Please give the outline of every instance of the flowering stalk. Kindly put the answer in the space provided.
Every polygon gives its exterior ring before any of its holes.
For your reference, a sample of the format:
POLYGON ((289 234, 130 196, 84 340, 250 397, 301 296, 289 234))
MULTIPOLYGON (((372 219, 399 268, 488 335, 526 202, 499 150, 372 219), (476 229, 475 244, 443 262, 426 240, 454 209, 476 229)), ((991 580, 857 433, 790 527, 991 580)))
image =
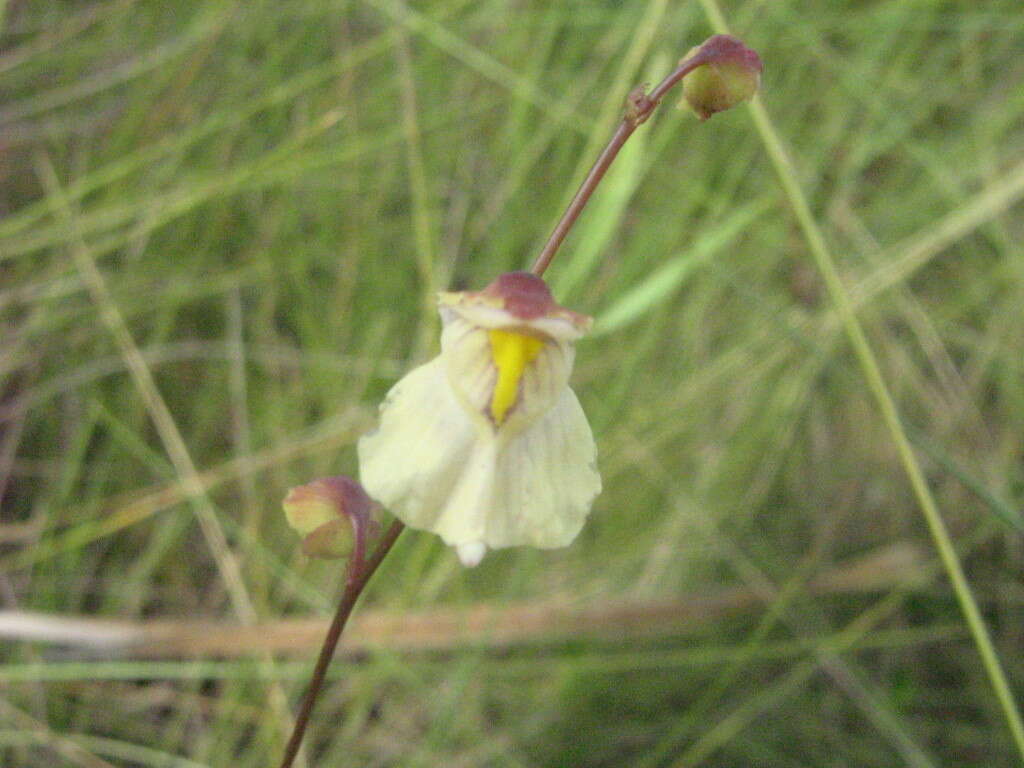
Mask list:
MULTIPOLYGON (((690 53, 649 94, 643 85, 630 92, 623 120, 589 172, 531 268, 538 278, 544 273, 625 142, 648 119, 670 89, 690 73, 704 66, 698 86, 685 93, 685 99, 702 119, 750 97, 756 89, 762 65, 757 55, 731 35, 715 35, 690 53)), ((351 516, 354 535, 344 591, 315 666, 280 767, 292 766, 344 627, 366 585, 406 527, 402 520, 395 520, 379 540, 371 556, 364 558, 370 521, 367 516, 351 516)), ((473 315, 475 302, 484 304, 482 312, 493 314, 496 298, 503 313, 511 313, 520 325, 541 324, 550 332, 552 321, 561 321, 564 326, 556 335, 576 336, 590 320, 556 306, 543 282, 522 273, 509 273, 481 292, 442 295, 442 301, 452 305, 449 310, 473 315)), ((515 369, 516 377, 508 377, 510 386, 541 347, 533 348, 528 340, 508 343, 508 356, 517 351, 523 359, 502 359, 509 371, 515 369)), ((496 427, 501 426, 514 400, 511 389, 507 393, 498 385, 490 404, 490 415, 496 427)), ((476 564, 486 548, 482 542, 474 541, 457 549, 464 564, 476 564)), ((595 471, 594 479, 578 488, 584 517, 591 499, 601 488, 595 471)), ((327 529, 333 537, 338 526, 333 520, 330 527, 318 528, 314 543, 336 551, 336 540, 321 541, 327 529)), ((490 330, 492 347, 517 335, 497 328, 490 330)), ((540 546, 563 546, 566 531, 561 532, 551 541, 545 539, 540 546)), ((579 417, 592 450, 592 437, 580 410, 579 417)), ((369 453, 373 447, 364 436, 361 447, 369 453)), ((584 450, 577 458, 588 459, 584 450)), ((500 543, 500 547, 522 541, 500 543)), ((314 522, 323 524, 314 514, 314 522)))
MULTIPOLYGON (((622 121, 586 177, 530 270, 539 277, 546 271, 555 254, 624 144, 638 127, 647 120, 667 93, 687 75, 702 66, 731 65, 739 68, 753 80, 755 90, 762 66, 759 57, 734 37, 727 35, 714 35, 688 56, 647 95, 644 86, 638 86, 627 96, 627 108, 622 121)), ((726 108, 752 95, 753 91, 746 94, 721 94, 726 108)), ((720 111, 723 107, 708 111, 697 105, 691 105, 705 119, 714 111, 720 111)))
POLYGON ((322 646, 299 711, 281 763, 281 768, 290 768, 298 752, 314 706, 319 694, 345 625, 365 587, 404 529, 405 525, 396 519, 384 534, 370 558, 363 558, 356 549, 348 564, 346 584, 337 609, 322 646))

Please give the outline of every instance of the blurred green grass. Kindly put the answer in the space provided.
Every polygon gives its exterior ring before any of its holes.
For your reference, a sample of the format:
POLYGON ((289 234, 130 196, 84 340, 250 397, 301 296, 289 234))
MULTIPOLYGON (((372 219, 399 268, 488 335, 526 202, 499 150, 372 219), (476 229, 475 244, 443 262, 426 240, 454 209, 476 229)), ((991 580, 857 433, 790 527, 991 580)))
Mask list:
MULTIPOLYGON (((0 585, 6 608, 129 618, 236 617, 197 513, 223 528, 256 617, 327 612, 340 580, 336 569, 302 559, 278 509, 287 487, 319 475, 356 471, 353 445, 386 389, 433 347, 432 292, 440 286, 480 287, 499 272, 528 266, 638 82, 655 80, 711 30, 698 4, 487 2, 59 2, 0 2, 0 585), (100 310, 120 312, 189 455, 175 461, 100 310), (100 306, 76 263, 95 262, 110 293, 100 306)), ((690 634, 604 646, 584 641, 497 653, 470 646, 434 659, 382 651, 337 664, 309 744, 322 765, 611 766, 1017 765, 1017 756, 970 639, 940 569, 926 585, 823 598, 806 589, 812 574, 896 540, 932 547, 896 455, 745 109, 699 122, 665 104, 624 153, 548 274, 560 300, 597 318, 598 333, 580 345, 574 385, 595 428, 605 489, 579 541, 562 552, 502 551, 467 573, 432 536, 404 537, 373 585, 367 603, 392 609, 560 598, 588 603, 669 598, 708 584, 747 584, 763 597, 764 609, 746 617, 714 618, 690 634), (720 663, 680 662, 703 648, 720 663), (910 631, 880 646, 874 632, 910 631)), ((1021 689, 1024 348, 1021 197, 1024 193, 1024 17, 1019 2, 749 2, 724 3, 729 24, 765 59, 764 101, 789 150, 901 410, 1015 689, 1021 689)), ((292 703, 302 684, 253 658, 249 675, 171 665, 80 661, 66 679, 8 682, 0 693, 0 753, 3 765, 272 765, 283 726, 264 677, 279 677, 292 703)), ((52 659, 52 650, 17 644, 2 654, 10 667, 52 659)))

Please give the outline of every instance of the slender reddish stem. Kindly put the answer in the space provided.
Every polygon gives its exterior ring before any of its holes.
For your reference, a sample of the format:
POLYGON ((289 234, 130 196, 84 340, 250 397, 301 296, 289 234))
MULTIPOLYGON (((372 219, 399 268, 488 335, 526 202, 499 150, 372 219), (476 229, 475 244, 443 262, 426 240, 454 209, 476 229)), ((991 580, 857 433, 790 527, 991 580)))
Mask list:
POLYGON ((312 713, 343 630, 363 590, 404 529, 404 524, 396 520, 384 534, 370 557, 364 561, 366 526, 357 527, 355 545, 349 563, 345 589, 321 649, 281 762, 281 768, 290 768, 298 752, 312 713))
POLYGON ((533 273, 541 276, 549 266, 559 247, 573 226, 624 144, 637 128, 648 119, 668 91, 694 69, 708 62, 712 57, 702 50, 691 58, 684 61, 655 87, 650 94, 645 94, 641 86, 629 94, 626 115, 597 159, 565 212, 554 229, 532 268, 533 273))

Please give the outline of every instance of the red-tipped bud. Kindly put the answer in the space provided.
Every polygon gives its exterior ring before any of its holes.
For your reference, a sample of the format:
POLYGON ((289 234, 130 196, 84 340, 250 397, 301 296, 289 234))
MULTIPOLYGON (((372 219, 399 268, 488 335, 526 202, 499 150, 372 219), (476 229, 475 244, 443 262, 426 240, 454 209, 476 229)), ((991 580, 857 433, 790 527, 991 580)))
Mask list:
POLYGON ((284 511, 289 525, 303 537, 302 548, 306 556, 321 558, 342 558, 351 555, 359 529, 367 531, 370 524, 370 514, 373 504, 359 483, 346 476, 335 476, 319 479, 291 489, 283 502, 284 511))
POLYGON ((698 57, 706 61, 683 79, 684 104, 693 110, 703 121, 715 113, 726 110, 752 97, 759 87, 763 64, 757 53, 747 47, 738 39, 729 35, 714 35, 701 45, 691 50, 682 61, 698 57))

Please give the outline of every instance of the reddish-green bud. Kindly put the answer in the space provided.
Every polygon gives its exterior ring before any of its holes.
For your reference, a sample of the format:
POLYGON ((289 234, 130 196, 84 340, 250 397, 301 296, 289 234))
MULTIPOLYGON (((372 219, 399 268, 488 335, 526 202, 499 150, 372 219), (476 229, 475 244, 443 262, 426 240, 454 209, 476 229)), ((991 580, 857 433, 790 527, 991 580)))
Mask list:
POLYGON ((700 46, 693 49, 683 58, 683 62, 698 56, 706 62, 690 72, 683 81, 684 104, 693 110, 703 121, 715 113, 726 110, 752 97, 758 89, 763 66, 761 59, 756 52, 748 48, 738 39, 729 35, 714 35, 700 46))
POLYGON ((342 558, 350 555, 354 547, 359 526, 365 531, 370 524, 370 514, 373 504, 359 483, 346 476, 334 476, 320 479, 291 489, 283 502, 284 511, 289 525, 303 537, 302 548, 306 556, 321 558, 342 558))

